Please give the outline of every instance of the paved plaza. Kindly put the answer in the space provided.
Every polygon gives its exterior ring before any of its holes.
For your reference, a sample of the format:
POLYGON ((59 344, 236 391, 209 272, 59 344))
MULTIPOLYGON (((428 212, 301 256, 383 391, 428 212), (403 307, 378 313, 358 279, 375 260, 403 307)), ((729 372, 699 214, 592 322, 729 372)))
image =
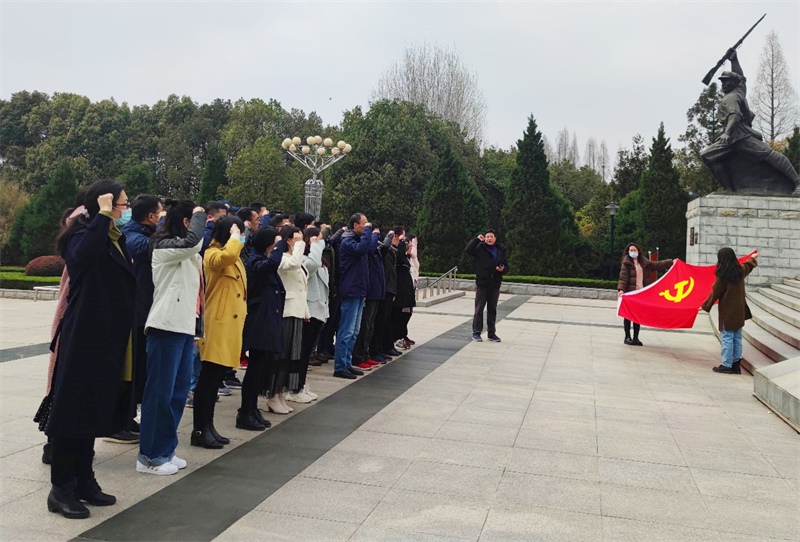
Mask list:
POLYGON ((216 427, 233 442, 222 452, 190 447, 191 409, 184 413, 178 452, 190 465, 176 476, 156 477, 134 472, 137 447, 97 441, 95 469, 101 487, 118 498, 117 506, 92 509, 89 520, 67 520, 46 510, 50 468, 40 462, 43 437, 31 419, 45 391, 50 325, 56 302, 0 299, 0 540, 397 541, 748 541, 800 540, 800 436, 752 396, 752 376, 716 375, 710 368, 719 363, 719 345, 706 315, 700 314, 692 331, 642 331, 643 347, 626 347, 613 301, 501 295, 498 329, 502 344, 470 341, 473 294, 415 312, 409 334, 418 344, 405 355, 352 383, 332 378, 330 364, 312 370, 308 382, 321 399, 286 416, 268 415, 275 426, 261 434, 234 429, 239 392, 219 400, 216 427))

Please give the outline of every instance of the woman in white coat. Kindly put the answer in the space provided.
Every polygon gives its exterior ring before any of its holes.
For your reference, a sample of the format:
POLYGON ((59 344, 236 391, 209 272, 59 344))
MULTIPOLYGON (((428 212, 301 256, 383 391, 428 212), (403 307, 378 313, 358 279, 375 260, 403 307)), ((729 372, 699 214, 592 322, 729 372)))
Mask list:
POLYGON ((278 272, 286 292, 285 303, 283 315, 283 335, 282 362, 287 365, 288 376, 286 386, 290 393, 284 397, 287 401, 304 402, 296 400, 304 395, 299 394, 301 388, 300 383, 301 371, 307 370, 307 365, 300 362, 301 357, 303 330, 304 323, 310 319, 307 302, 308 272, 303 263, 304 254, 306 245, 301 230, 293 226, 286 226, 280 230, 282 240, 287 238, 287 248, 282 257, 278 272))
POLYGON ((317 227, 306 228, 304 235, 306 243, 303 265, 308 272, 308 284, 307 301, 310 318, 304 323, 301 356, 299 391, 292 400, 300 402, 309 402, 318 398, 306 382, 312 352, 318 341, 322 328, 329 317, 329 263, 323 256, 325 244, 317 227))

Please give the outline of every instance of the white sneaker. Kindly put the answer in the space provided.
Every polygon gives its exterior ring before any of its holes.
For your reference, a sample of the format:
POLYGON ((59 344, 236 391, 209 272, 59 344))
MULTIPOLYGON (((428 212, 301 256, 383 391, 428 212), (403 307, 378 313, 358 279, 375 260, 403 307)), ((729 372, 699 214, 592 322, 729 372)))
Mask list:
POLYGON ((171 462, 168 462, 158 466, 148 464, 146 465, 137 460, 136 471, 140 473, 159 475, 173 475, 179 471, 179 467, 171 462))
POLYGON ((309 403, 313 400, 308 396, 301 391, 296 394, 294 393, 288 393, 286 396, 286 400, 288 401, 300 403, 309 403))
POLYGON ((176 455, 175 454, 169 462, 178 467, 178 469, 182 469, 186 468, 188 464, 186 460, 183 459, 176 455))
POLYGON ((317 400, 318 399, 318 395, 312 392, 307 384, 306 384, 301 392, 308 396, 313 400, 317 400))

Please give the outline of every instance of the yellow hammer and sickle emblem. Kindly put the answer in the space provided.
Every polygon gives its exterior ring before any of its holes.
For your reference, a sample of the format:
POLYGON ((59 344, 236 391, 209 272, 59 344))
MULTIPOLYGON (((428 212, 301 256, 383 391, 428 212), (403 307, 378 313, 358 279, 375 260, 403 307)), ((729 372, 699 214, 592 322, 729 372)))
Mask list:
POLYGON ((683 281, 676 284, 674 286, 676 293, 674 296, 671 294, 670 290, 665 290, 658 295, 664 296, 667 300, 677 303, 681 302, 685 298, 692 292, 694 285, 694 281, 692 277, 687 281, 683 281), (688 290, 684 291, 684 287, 688 284, 688 290))

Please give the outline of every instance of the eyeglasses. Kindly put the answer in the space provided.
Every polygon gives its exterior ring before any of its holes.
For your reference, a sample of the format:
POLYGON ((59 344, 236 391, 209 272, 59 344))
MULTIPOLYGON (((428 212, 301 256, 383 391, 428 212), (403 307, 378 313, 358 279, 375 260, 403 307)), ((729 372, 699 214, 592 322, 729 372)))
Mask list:
POLYGON ((128 202, 122 203, 117 203, 113 206, 116 207, 120 207, 124 209, 130 209, 131 207, 131 205, 129 201, 128 202))

